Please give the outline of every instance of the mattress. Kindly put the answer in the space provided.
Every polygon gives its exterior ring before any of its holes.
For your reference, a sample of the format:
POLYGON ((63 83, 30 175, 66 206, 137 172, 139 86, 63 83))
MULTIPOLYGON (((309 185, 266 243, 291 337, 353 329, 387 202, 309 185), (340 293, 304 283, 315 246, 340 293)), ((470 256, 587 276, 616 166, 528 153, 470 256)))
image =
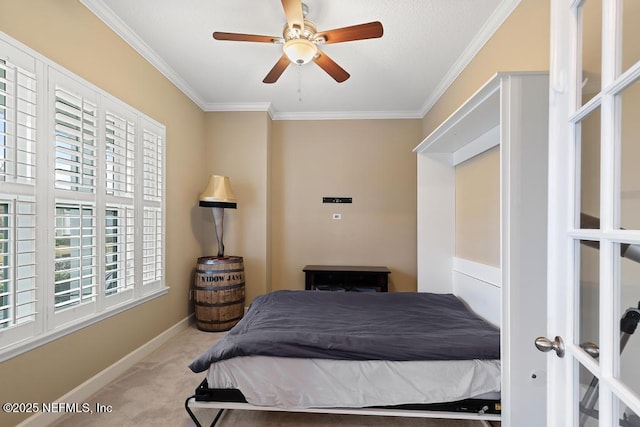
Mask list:
POLYGON ((475 315, 453 294, 415 293, 374 293, 303 291, 275 291, 255 298, 243 319, 222 338, 189 365, 193 372, 205 372, 212 363, 236 357, 260 356, 346 360, 380 360, 403 361, 432 360, 494 360, 500 358, 500 334, 499 329, 475 315))
POLYGON ((250 404, 261 406, 272 406, 287 409, 345 407, 356 408, 410 404, 450 402, 470 398, 499 399, 500 383, 500 360, 409 361, 395 361, 373 360, 360 361, 350 360, 311 359, 263 356, 244 356, 220 361, 211 365, 207 372, 207 380, 210 388, 239 389, 250 404))

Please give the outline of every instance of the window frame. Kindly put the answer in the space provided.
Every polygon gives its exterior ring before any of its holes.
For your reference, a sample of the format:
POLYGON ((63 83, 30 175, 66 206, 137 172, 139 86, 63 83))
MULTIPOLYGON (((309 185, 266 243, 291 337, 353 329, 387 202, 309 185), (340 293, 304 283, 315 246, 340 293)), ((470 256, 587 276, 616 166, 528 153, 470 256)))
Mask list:
MULTIPOLYGON (((31 192, 26 191, 26 195, 35 198, 35 241, 36 279, 33 321, 0 329, 0 362, 163 295, 167 294, 165 261, 166 193, 166 127, 19 42, 0 32, 0 59, 26 68, 35 74, 36 86, 36 175, 31 192), (54 284, 56 256, 56 208, 59 204, 70 205, 90 205, 94 208, 93 225, 94 268, 96 277, 95 293, 90 302, 58 310, 54 308, 55 290, 54 284), (56 188, 56 167, 55 96, 57 86, 91 100, 96 106, 97 128, 93 157, 93 191, 74 191, 69 188, 56 188), (126 175, 127 185, 133 184, 134 195, 108 192, 107 114, 115 114, 130 122, 135 130, 133 160, 128 163, 136 176, 126 175), (131 219, 136 226, 125 235, 122 247, 127 257, 132 252, 134 272, 123 279, 134 283, 115 292, 107 290, 107 211, 114 208, 122 209, 126 212, 133 212, 131 219), (143 281, 143 232, 144 212, 149 209, 160 211, 159 232, 154 236, 157 243, 156 278, 148 284, 143 281), (146 201, 144 184, 143 141, 145 130, 152 132, 161 146, 156 160, 159 170, 157 199, 146 201)), ((12 196, 25 197, 25 190, 14 194, 17 184, 0 181, 0 199, 5 200, 12 196)), ((130 227, 128 219, 125 227, 130 227)))

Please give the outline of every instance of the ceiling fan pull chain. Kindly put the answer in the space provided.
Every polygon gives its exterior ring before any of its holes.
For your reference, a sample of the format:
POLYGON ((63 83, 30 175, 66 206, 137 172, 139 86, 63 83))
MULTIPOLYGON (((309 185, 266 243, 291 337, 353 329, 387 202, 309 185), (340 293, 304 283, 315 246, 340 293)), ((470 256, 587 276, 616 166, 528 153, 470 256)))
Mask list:
POLYGON ((298 98, 299 102, 302 102, 302 98, 301 81, 301 74, 302 76, 301 70, 301 66, 298 66, 298 98))

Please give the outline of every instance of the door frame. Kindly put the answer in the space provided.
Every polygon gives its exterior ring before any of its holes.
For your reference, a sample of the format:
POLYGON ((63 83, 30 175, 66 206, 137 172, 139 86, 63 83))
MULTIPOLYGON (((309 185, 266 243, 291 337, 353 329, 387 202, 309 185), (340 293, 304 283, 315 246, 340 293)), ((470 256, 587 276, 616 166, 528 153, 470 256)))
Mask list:
POLYGON ((640 399, 616 377, 620 340, 619 327, 620 311, 616 280, 619 276, 619 241, 635 244, 640 243, 640 232, 636 230, 627 231, 621 230, 618 221, 620 185, 618 171, 620 167, 620 152, 617 139, 620 133, 619 103, 616 93, 640 77, 640 61, 620 75, 620 22, 622 15, 622 0, 602 0, 602 64, 600 93, 582 106, 580 99, 582 80, 581 34, 582 30, 579 9, 585 0, 551 0, 550 102, 549 107, 549 161, 548 288, 548 337, 561 336, 564 341, 565 357, 561 358, 552 353, 548 356, 547 423, 548 427, 563 427, 577 425, 580 391, 577 385, 578 363, 599 378, 599 409, 600 426, 610 426, 620 415, 614 397, 622 398, 636 414, 640 414, 640 399), (579 191, 578 145, 575 141, 580 137, 576 124, 591 111, 599 106, 601 110, 600 211, 600 229, 579 229, 579 191), (600 355, 598 363, 577 345, 578 293, 575 285, 579 279, 579 262, 576 253, 581 239, 598 241, 600 262, 599 339, 600 355))

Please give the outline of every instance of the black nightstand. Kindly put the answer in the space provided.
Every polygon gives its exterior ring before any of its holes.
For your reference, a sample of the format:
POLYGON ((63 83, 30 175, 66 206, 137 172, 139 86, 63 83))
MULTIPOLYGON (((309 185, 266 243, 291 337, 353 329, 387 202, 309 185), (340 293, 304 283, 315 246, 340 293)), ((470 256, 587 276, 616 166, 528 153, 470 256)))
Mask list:
POLYGON ((328 265, 308 265, 303 268, 305 275, 305 290, 362 291, 369 291, 388 292, 388 278, 390 271, 387 267, 381 266, 350 266, 328 265))

